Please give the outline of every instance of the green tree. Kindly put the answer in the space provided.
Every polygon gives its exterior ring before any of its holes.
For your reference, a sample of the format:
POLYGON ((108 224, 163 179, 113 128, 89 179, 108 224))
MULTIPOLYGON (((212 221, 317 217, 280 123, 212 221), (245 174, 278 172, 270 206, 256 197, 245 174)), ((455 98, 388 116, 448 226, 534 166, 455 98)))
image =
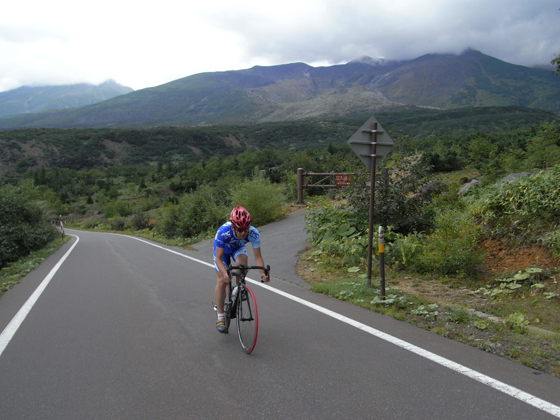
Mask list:
POLYGON ((104 212, 106 217, 109 218, 120 216, 125 217, 131 215, 133 212, 133 208, 132 204, 127 201, 119 200, 106 204, 104 207, 104 212))
POLYGON ((560 133, 557 128, 550 124, 544 124, 539 130, 536 136, 530 139, 527 145, 527 150, 528 154, 526 162, 528 168, 536 168, 545 169, 560 163, 560 147, 556 144, 560 142, 560 133))
POLYGON ((556 54, 554 58, 551 62, 552 65, 556 66, 556 73, 554 74, 559 75, 560 73, 560 54, 556 54))
MULTIPOLYGON (((420 187, 426 182, 429 170, 419 156, 406 154, 392 153, 390 157, 383 163, 392 166, 376 174, 376 185, 374 211, 374 225, 391 226, 394 232, 405 234, 415 232, 426 232, 433 228, 434 211, 429 204, 430 195, 419 194, 420 187)), ((354 210, 359 221, 359 225, 367 229, 369 218, 370 189, 368 185, 370 174, 362 171, 354 176, 352 185, 348 189, 348 203, 354 210)))
POLYGON ((25 256, 31 252, 40 249, 55 238, 56 230, 45 219, 39 207, 27 200, 19 189, 9 190, 5 188, 0 192, 0 268, 7 264, 25 256))
POLYGON ((179 205, 172 205, 166 209, 162 222, 159 224, 157 229, 160 233, 169 238, 191 238, 211 230, 216 229, 227 220, 228 208, 224 203, 224 193, 218 187, 205 185, 194 192, 183 196, 179 205))
POLYGON ((250 212, 254 225, 258 226, 266 224, 278 219, 282 213, 282 206, 286 200, 281 186, 277 184, 273 184, 267 179, 256 176, 252 180, 248 180, 238 185, 233 191, 231 197, 232 203, 232 207, 239 204, 244 207, 250 212))

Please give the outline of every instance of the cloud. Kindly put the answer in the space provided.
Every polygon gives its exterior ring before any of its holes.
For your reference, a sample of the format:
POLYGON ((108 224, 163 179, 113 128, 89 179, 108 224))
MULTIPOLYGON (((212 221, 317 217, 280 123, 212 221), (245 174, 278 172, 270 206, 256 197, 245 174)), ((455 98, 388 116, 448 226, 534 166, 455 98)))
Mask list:
POLYGON ((220 23, 242 37, 247 55, 276 63, 294 61, 313 61, 319 59, 335 62, 347 61, 363 54, 398 59, 409 59, 432 52, 460 52, 469 47, 474 48, 506 60, 513 60, 520 64, 529 65, 549 62, 560 35, 558 4, 552 0, 529 2, 517 0, 505 4, 501 1, 463 0, 433 0, 429 1, 353 1, 347 2, 329 1, 313 3, 314 7, 299 11, 294 19, 289 16, 295 11, 297 3, 289 1, 282 13, 257 17, 242 8, 219 18, 220 23))
POLYGON ((297 62, 319 65, 343 63, 364 55, 394 59, 412 59, 427 53, 459 53, 470 47, 508 62, 524 65, 547 64, 560 49, 560 13, 557 0, 433 0, 296 0, 287 0, 277 3, 248 0, 219 0, 198 3, 163 0, 153 3, 99 0, 88 4, 65 0, 31 0, 24 3, 11 1, 0 16, 0 91, 28 84, 52 84, 86 82, 99 83, 110 78, 136 89, 158 85, 199 72, 241 69, 259 65, 272 65, 297 62))

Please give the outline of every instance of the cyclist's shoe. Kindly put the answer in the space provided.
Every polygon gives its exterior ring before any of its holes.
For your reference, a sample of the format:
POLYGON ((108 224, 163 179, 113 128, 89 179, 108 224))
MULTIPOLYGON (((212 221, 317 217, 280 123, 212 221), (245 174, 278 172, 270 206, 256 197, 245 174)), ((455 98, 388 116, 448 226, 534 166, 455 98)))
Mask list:
POLYGON ((228 329, 226 325, 225 319, 218 319, 216 323, 216 329, 221 333, 228 333, 228 329))

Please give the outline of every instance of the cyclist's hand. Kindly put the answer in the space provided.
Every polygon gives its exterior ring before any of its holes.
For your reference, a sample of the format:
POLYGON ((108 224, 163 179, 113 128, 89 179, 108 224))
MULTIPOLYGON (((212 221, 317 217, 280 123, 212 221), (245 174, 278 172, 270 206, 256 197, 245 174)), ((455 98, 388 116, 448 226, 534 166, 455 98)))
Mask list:
POLYGON ((264 273, 261 273, 261 282, 265 282, 265 283, 270 281, 270 276, 264 273))

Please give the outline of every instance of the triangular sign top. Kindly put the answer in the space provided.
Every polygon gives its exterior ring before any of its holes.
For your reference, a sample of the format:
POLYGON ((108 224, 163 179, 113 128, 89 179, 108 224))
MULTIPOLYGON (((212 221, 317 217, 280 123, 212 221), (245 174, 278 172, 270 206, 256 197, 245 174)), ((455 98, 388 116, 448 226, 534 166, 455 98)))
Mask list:
POLYGON ((375 117, 372 116, 354 133, 347 142, 347 143, 366 166, 371 171, 371 146, 372 136, 371 132, 373 123, 377 123, 377 135, 376 158, 376 164, 379 164, 382 159, 382 157, 389 153, 394 145, 394 143, 392 139, 377 121, 375 117))

